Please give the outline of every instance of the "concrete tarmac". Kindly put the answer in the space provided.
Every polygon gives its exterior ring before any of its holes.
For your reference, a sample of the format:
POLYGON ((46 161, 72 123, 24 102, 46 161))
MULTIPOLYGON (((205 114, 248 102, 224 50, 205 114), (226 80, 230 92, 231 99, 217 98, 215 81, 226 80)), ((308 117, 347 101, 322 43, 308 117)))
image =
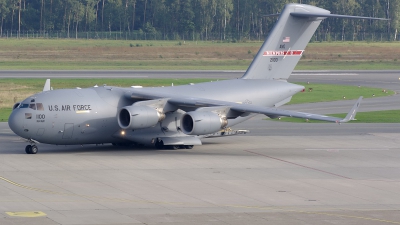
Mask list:
MULTIPOLYGON (((116 148, 110 145, 60 146, 40 144, 38 155, 28 155, 23 151, 26 144, 9 129, 7 123, 0 123, 0 224, 41 224, 45 225, 62 224, 349 224, 400 224, 400 124, 296 124, 265 120, 263 116, 257 116, 235 127, 251 130, 249 135, 220 138, 203 139, 203 145, 192 149, 166 150, 157 150, 149 148, 116 148)), ((290 78, 314 82, 340 82, 344 79, 355 84, 372 80, 375 75, 368 74, 362 79, 357 75, 335 75, 324 81, 328 77, 317 75, 295 75, 290 78)), ((320 104, 287 106, 297 110, 332 113, 330 105, 320 104)), ((381 88, 398 85, 394 72, 381 79, 381 88)), ((379 99, 367 104, 374 110, 389 106, 392 98, 397 101, 398 95, 382 99, 387 103, 378 105, 379 99)), ((336 111, 347 112, 355 101, 338 101, 337 105, 350 104, 336 111)))
POLYGON ((255 120, 259 123, 248 123, 250 131, 264 126, 271 133, 267 135, 253 134, 233 137, 205 139, 203 145, 190 150, 156 150, 148 148, 116 148, 109 145, 67 146, 39 145, 39 153, 35 155, 24 154, 24 143, 9 130, 6 123, 0 123, 0 224, 41 224, 45 225, 60 224, 400 224, 400 128, 371 125, 357 128, 358 124, 345 124, 349 126, 326 124, 315 124, 302 128, 300 133, 288 136, 274 131, 283 129, 281 123, 255 120), (332 128, 341 128, 341 133, 331 134, 332 128), (315 129, 319 135, 307 135, 315 129))

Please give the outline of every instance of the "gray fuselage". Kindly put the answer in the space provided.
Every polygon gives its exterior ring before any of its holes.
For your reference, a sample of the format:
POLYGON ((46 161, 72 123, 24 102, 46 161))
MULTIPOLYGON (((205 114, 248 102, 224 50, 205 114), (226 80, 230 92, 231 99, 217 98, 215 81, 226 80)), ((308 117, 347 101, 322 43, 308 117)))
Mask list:
MULTIPOLYGON (((20 106, 14 109, 9 119, 9 126, 16 134, 24 138, 33 140, 43 143, 62 145, 82 144, 114 143, 131 141, 143 144, 150 144, 150 140, 159 137, 177 137, 188 136, 179 131, 180 120, 185 111, 179 110, 167 112, 165 119, 155 126, 143 129, 123 131, 124 135, 129 135, 129 139, 121 136, 122 129, 118 126, 117 117, 118 110, 122 107, 130 105, 139 100, 130 97, 133 88, 124 88, 104 86, 81 89, 64 89, 41 92, 29 97, 21 102, 20 106)), ((210 99, 271 107, 304 89, 304 87, 282 81, 237 79, 223 81, 168 87, 158 87, 135 89, 136 93, 166 96, 179 96, 210 99)), ((252 114, 247 114, 233 119, 229 119, 228 126, 232 126, 250 118, 252 114)))

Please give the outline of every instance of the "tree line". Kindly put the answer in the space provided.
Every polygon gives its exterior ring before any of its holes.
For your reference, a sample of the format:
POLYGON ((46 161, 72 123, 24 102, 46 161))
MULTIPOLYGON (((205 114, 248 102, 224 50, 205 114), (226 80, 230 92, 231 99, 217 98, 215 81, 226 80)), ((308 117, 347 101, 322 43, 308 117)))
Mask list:
MULTIPOLYGON (((40 33, 53 32, 64 32, 69 37, 77 37, 79 32, 111 33, 113 32, 157 34, 177 34, 179 38, 185 37, 189 39, 200 36, 206 40, 217 39, 225 40, 230 38, 241 39, 249 37, 258 37, 263 39, 276 21, 275 17, 266 17, 266 15, 279 13, 285 4, 294 1, 282 0, 143 0, 0 0, 0 36, 3 36, 5 31, 19 34, 24 32, 35 31, 40 33)), ((327 19, 323 21, 317 32, 317 36, 325 40, 334 38, 331 34, 335 34, 335 39, 343 40, 346 36, 359 36, 375 33, 383 34, 385 39, 397 40, 398 16, 400 0, 298 0, 295 2, 313 5, 327 9, 336 14, 356 15, 361 16, 390 18, 390 21, 350 20, 344 19, 327 19)))

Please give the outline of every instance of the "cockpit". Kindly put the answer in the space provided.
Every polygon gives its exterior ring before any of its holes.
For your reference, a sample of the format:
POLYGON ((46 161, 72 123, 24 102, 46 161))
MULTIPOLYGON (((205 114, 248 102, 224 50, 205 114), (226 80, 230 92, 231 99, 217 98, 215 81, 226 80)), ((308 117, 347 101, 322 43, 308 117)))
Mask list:
POLYGON ((44 108, 42 103, 33 103, 27 104, 23 103, 21 104, 16 108, 28 108, 39 111, 44 111, 44 108))
POLYGON ((31 99, 31 101, 30 102, 26 102, 16 103, 13 108, 13 110, 18 108, 22 109, 23 108, 29 108, 33 110, 42 111, 44 111, 44 107, 42 103, 35 103, 35 99, 31 99))

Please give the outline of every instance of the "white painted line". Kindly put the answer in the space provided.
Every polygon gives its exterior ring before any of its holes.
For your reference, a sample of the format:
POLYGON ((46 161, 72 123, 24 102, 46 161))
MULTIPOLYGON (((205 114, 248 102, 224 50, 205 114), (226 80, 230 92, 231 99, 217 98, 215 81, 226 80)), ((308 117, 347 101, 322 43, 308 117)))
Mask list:
POLYGON ((391 149, 387 148, 356 148, 340 149, 329 148, 327 149, 304 149, 307 151, 387 151, 391 149))
POLYGON ((221 72, 225 73, 243 73, 247 71, 244 70, 225 70, 221 72))
POLYGON ((293 73, 290 75, 295 76, 357 76, 360 74, 350 73, 293 73))

